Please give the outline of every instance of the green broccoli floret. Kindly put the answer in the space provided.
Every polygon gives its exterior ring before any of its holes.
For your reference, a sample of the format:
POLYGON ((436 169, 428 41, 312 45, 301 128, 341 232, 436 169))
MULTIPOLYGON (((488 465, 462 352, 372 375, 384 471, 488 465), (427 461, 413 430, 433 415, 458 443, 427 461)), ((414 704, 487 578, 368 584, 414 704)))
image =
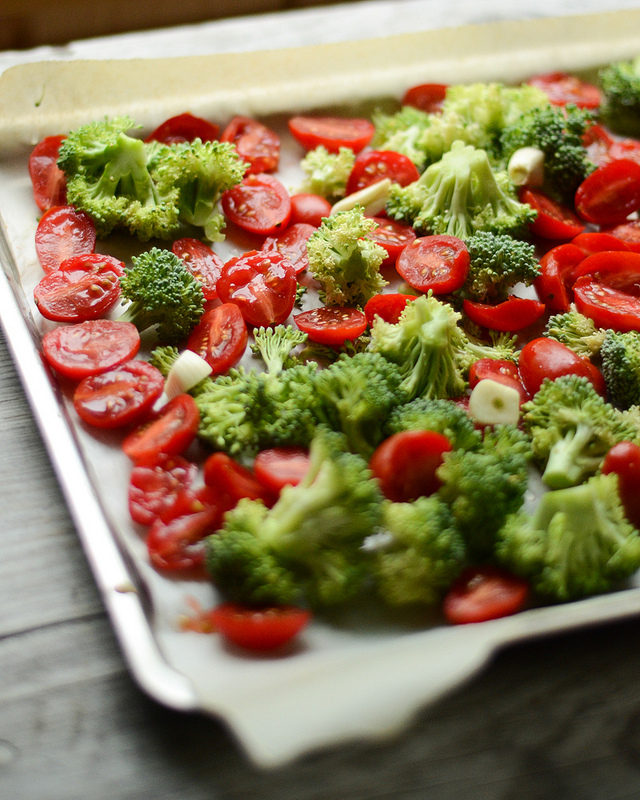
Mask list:
POLYGON ((557 340, 568 347, 579 356, 590 359, 599 353, 606 335, 606 330, 595 326, 593 320, 581 314, 575 307, 571 307, 569 311, 551 316, 548 321, 544 332, 545 336, 557 340))
POLYGON ((604 94, 604 103, 601 109, 602 118, 611 129, 620 134, 627 136, 637 136, 640 132, 640 55, 632 60, 612 63, 601 72, 600 77, 602 90, 604 94))
POLYGON ((341 147, 337 153, 331 153, 321 145, 307 152, 300 165, 305 175, 301 187, 301 191, 313 193, 330 200, 334 200, 345 196, 346 190, 346 185, 355 161, 355 153, 350 148, 341 147))
POLYGON ((150 156, 154 149, 149 147, 141 140, 128 135, 128 131, 136 126, 129 117, 118 117, 113 119, 90 123, 70 132, 61 145, 57 164, 66 176, 68 202, 87 213, 93 220, 99 237, 107 236, 115 228, 126 227, 142 240, 158 237, 167 238, 177 230, 179 224, 178 207, 179 193, 177 187, 169 185, 160 186, 153 178, 150 156))
POLYGON ((479 231, 517 236, 526 232, 527 225, 535 219, 537 213, 529 205, 518 202, 506 171, 493 171, 486 150, 477 149, 458 140, 453 143, 450 150, 444 154, 441 160, 430 165, 418 180, 404 187, 392 183, 386 210, 392 218, 409 223, 420 233, 447 234, 465 240, 479 231))
POLYGON ((480 231, 466 240, 470 258, 469 271, 464 285, 461 291, 463 295, 479 302, 499 302, 506 299, 510 291, 518 282, 529 286, 540 274, 540 268, 534 245, 507 235, 500 235, 484 231, 480 231))
POLYGON ((627 409, 640 403, 640 332, 632 331, 622 333, 609 330, 604 333, 604 339, 600 352, 602 362, 601 367, 610 401, 616 406, 622 409, 627 409))
POLYGON ((315 607, 331 606, 351 599, 360 589, 366 575, 369 556, 362 545, 367 537, 374 533, 381 521, 383 501, 377 482, 372 476, 364 459, 347 451, 344 437, 333 432, 320 430, 310 446, 310 468, 299 485, 285 487, 275 505, 269 511, 258 501, 244 500, 226 515, 223 529, 207 538, 207 568, 215 584, 229 600, 251 605, 306 602, 315 607))
POLYGON ((254 343, 250 346, 253 353, 260 356, 264 362, 268 373, 273 374, 279 374, 284 369, 292 366, 298 361, 290 352, 299 345, 305 344, 308 338, 307 334, 294 327, 285 325, 278 325, 273 327, 263 327, 254 329, 254 343))
POLYGON ((157 368, 166 380, 173 366, 179 357, 180 353, 179 349, 172 345, 162 345, 157 347, 152 351, 149 359, 149 363, 157 368))
POLYGON ((420 497, 412 503, 385 503, 382 526, 389 535, 382 546, 375 549, 372 569, 378 593, 391 606, 404 606, 413 604, 430 605, 438 603, 449 586, 464 566, 466 559, 466 548, 450 509, 439 497, 420 497))
POLYGON ((186 268, 182 259, 169 250, 154 248, 132 258, 132 266, 125 268, 125 273, 120 280, 122 297, 131 301, 119 319, 133 323, 142 332, 154 326, 159 341, 163 344, 173 344, 185 338, 197 324, 204 311, 204 297, 201 285, 186 268))
POLYGON ((640 566, 640 533, 627 521, 619 494, 617 476, 612 473, 595 475, 582 485, 545 493, 532 516, 520 511, 509 518, 500 533, 496 553, 498 558, 513 571, 529 579, 538 593, 563 601, 608 591, 616 584, 632 575, 640 566))
POLYGON ((375 221, 366 217, 360 205, 352 209, 340 212, 325 218, 319 229, 307 241, 309 271, 321 286, 320 296, 327 305, 347 305, 364 306, 368 299, 381 291, 387 282, 380 273, 380 267, 386 256, 386 251, 366 236, 378 226, 375 221))
POLYGON ((594 118, 590 111, 569 104, 561 108, 551 105, 532 109, 503 130, 500 135, 500 148, 505 168, 515 152, 526 147, 534 147, 543 154, 543 179, 542 188, 548 195, 561 202, 572 206, 576 190, 582 181, 595 169, 595 164, 590 160, 582 137, 594 118))
POLYGON ((446 436, 454 449, 476 449, 482 441, 481 433, 476 428, 473 421, 466 410, 451 400, 425 397, 418 397, 410 402, 399 406, 392 410, 389 416, 386 427, 387 435, 409 430, 427 430, 441 433, 446 436))
POLYGON ((575 375, 564 375, 553 381, 546 379, 534 397, 522 406, 522 422, 531 439, 531 446, 535 457, 544 467, 542 478, 544 484, 553 489, 565 488, 581 483, 598 471, 609 449, 619 441, 637 438, 638 433, 616 408, 601 397, 587 378, 575 375))
POLYGON ((314 436, 320 418, 319 407, 319 400, 316 389, 316 381, 318 373, 317 363, 300 363, 285 369, 277 375, 268 374, 261 377, 257 401, 258 407, 258 419, 256 423, 258 443, 261 450, 267 447, 295 445, 306 446, 314 436))
POLYGON ((495 544, 496 536, 508 515, 518 510, 523 503, 528 484, 531 455, 529 443, 525 434, 515 426, 504 425, 485 430, 481 445, 473 450, 458 449, 445 453, 437 474, 442 483, 437 495, 450 506, 458 527, 464 538, 471 557, 480 560, 491 556, 495 544))

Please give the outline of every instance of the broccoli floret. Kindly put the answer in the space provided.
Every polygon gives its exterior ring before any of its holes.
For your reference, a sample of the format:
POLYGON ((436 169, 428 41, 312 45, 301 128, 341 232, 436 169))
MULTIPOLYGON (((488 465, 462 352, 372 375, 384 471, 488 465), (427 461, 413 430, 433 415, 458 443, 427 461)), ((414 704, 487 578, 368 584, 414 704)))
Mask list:
POLYGON ((542 188, 548 195, 561 202, 572 205, 576 190, 582 181, 595 169, 595 164, 590 160, 582 137, 594 118, 590 111, 570 105, 561 108, 550 106, 532 109, 503 130, 500 136, 500 146, 505 166, 516 151, 526 147, 533 147, 543 153, 543 179, 542 188))
POLYGON ((179 223, 178 207, 179 193, 177 187, 169 185, 160 186, 153 178, 150 156, 154 149, 149 147, 141 140, 128 135, 128 131, 136 126, 129 117, 118 117, 113 119, 90 123, 70 132, 61 145, 57 164, 66 176, 68 202, 87 213, 93 220, 99 237, 107 236, 114 228, 125 227, 142 240, 158 237, 167 238, 177 230, 179 223))
POLYGON ((314 435, 320 418, 319 401, 316 389, 316 381, 318 372, 316 363, 302 363, 291 366, 277 375, 269 374, 261 377, 257 402, 258 418, 256 424, 258 444, 261 449, 268 447, 294 445, 307 446, 314 435))
POLYGON ((443 463, 436 472, 442 483, 437 495, 449 505, 472 558, 484 559, 492 554, 497 534, 508 515, 518 510, 523 503, 528 484, 531 455, 529 443, 525 434, 515 426, 501 425, 485 431, 481 445, 473 450, 453 450, 443 455, 443 463))
POLYGON ((201 285, 186 268, 183 261, 169 250, 154 248, 132 258, 132 266, 125 269, 125 273, 120 280, 122 296, 130 302, 119 320, 132 322, 142 332, 154 326, 159 341, 163 344, 173 344, 185 338, 197 324, 204 311, 204 297, 201 285))
POLYGON ((605 334, 600 353, 602 362, 601 367, 610 401, 616 406, 622 409, 627 409, 640 403, 640 332, 632 331, 622 333, 608 330, 605 334))
POLYGON ((616 408, 601 397, 587 378, 575 375, 566 375, 553 380, 545 379, 535 396, 522 406, 524 427, 531 437, 531 445, 535 458, 544 466, 543 483, 554 490, 580 484, 598 471, 609 449, 619 441, 637 438, 638 433, 616 408))
POLYGON ((341 147, 337 153, 331 153, 321 145, 307 152, 300 165, 306 175, 301 186, 301 191, 308 192, 319 195, 330 200, 334 200, 345 196, 346 190, 346 185, 355 161, 355 153, 350 148, 341 147))
POLYGON ((383 547, 374 550, 373 573, 378 593, 391 606, 404 606, 413 604, 432 605, 440 601, 444 593, 465 564, 466 552, 464 541, 458 530, 450 509, 439 497, 420 497, 412 503, 388 503, 384 505, 383 527, 389 535, 383 547))
POLYGON ((601 72, 600 77, 602 90, 604 94, 604 103, 601 109, 602 118, 611 129, 620 134, 630 136, 637 136, 640 132, 640 55, 632 60, 612 63, 601 72))
POLYGON ((253 353, 260 356, 264 362, 268 373, 273 374, 279 374, 283 369, 293 366, 298 360, 290 353, 295 347, 307 343, 307 334, 292 326, 278 325, 274 327, 263 327, 254 329, 254 343, 250 346, 253 353))
POLYGON ((427 430, 441 433, 447 437, 453 449, 475 449, 480 445, 482 438, 481 433, 476 428, 473 421, 466 410, 451 400, 423 397, 418 397, 410 402, 399 406, 392 410, 386 426, 387 435, 409 430, 427 430))
POLYGON ((510 516, 500 533, 496 553, 498 558, 513 571, 530 579, 534 590, 541 594, 563 601, 610 590, 616 584, 633 574, 640 566, 640 534, 626 519, 618 490, 618 477, 613 473, 596 475, 581 485, 545 493, 532 517, 522 511, 510 516))
POLYGON ((320 430, 310 446, 310 468, 298 486, 285 487, 274 507, 268 510, 258 501, 242 500, 237 508, 227 513, 222 530, 207 539, 207 567, 215 584, 229 600, 246 604, 278 604, 302 600, 318 608, 348 601, 358 592, 367 573, 368 554, 362 546, 365 539, 375 532, 382 519, 383 499, 377 482, 372 476, 364 459, 347 451, 344 437, 333 432, 320 430))
POLYGON ((465 240, 479 231, 487 231, 498 234, 520 235, 526 232, 527 225, 535 219, 537 213, 529 205, 518 202, 506 171, 493 171, 486 150, 477 149, 458 140, 453 143, 450 150, 444 154, 441 160, 430 165, 418 180, 404 187, 392 183, 386 211, 392 218, 409 223, 422 233, 447 234, 465 240))
POLYGON ((157 368, 166 380, 173 366, 179 357, 180 353, 179 349, 172 345, 163 345, 157 347, 152 351, 149 359, 149 363, 157 368))
POLYGON ((480 231, 469 238, 466 242, 470 257, 469 270, 466 280, 461 292, 464 296, 480 302, 500 302, 506 299, 510 289, 518 283, 529 285, 540 275, 539 262, 532 244, 509 236, 480 231))
POLYGON ((545 336, 557 340, 568 347, 579 356, 590 359, 599 353, 606 336, 606 330, 595 326, 593 320, 581 314, 575 307, 571 307, 569 311, 551 316, 548 321, 544 332, 545 336))
POLYGON ((356 205, 353 209, 336 213, 325 219, 320 227, 308 240, 307 247, 309 270, 321 287, 320 296, 327 305, 347 305, 364 306, 368 299, 381 291, 387 282, 380 273, 380 267, 387 255, 384 249, 366 236, 378 226, 375 221, 364 216, 363 208, 356 205))

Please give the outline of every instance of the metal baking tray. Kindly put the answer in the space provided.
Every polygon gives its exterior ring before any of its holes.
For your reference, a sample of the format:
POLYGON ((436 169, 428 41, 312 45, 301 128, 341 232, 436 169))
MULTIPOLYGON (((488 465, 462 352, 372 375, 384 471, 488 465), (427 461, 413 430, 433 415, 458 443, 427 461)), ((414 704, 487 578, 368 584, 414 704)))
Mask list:
MULTIPOLYGON (((144 542, 128 518, 126 499, 130 466, 111 434, 96 435, 80 425, 69 401, 69 388, 59 383, 40 357, 40 339, 48 324, 40 318, 32 303, 32 289, 41 275, 32 240, 38 219, 26 167, 30 148, 44 135, 60 133, 91 119, 128 113, 148 130, 170 115, 187 110, 223 122, 236 112, 265 117, 284 132, 287 112, 373 103, 399 95, 409 85, 423 82, 520 81, 532 74, 556 69, 588 72, 612 60, 632 58, 640 52, 640 10, 469 26, 354 42, 275 51, 159 60, 44 62, 10 68, 0 79, 0 320, 30 404, 127 661, 140 686, 159 701, 179 710, 200 710, 223 718, 253 761, 264 766, 280 764, 311 749, 355 738, 380 738, 400 729, 426 703, 442 696, 483 666, 498 648, 515 641, 640 613, 640 581, 636 578, 622 591, 557 606, 532 609, 515 616, 473 626, 403 626, 371 619, 313 623, 290 654, 276 657, 253 657, 225 648, 217 637, 181 632, 175 622, 185 608, 185 595, 193 595, 205 605, 214 602, 213 589, 204 583, 171 580, 157 574, 148 564, 144 542)), ((281 177, 291 186, 300 152, 284 148, 281 177)))

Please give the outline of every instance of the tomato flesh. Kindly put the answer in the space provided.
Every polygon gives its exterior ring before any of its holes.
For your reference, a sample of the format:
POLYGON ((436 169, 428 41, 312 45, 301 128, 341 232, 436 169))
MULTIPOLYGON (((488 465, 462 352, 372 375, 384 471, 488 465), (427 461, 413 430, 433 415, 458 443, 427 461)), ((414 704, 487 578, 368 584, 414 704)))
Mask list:
POLYGON ((402 105, 408 105, 419 109, 427 113, 436 113, 440 112, 446 96, 447 84, 430 83, 411 86, 402 97, 402 105))
POLYGON ((209 247, 200 240, 186 237, 175 241, 172 246, 172 252, 182 259, 190 273, 200 282, 206 300, 217 298, 217 281, 224 265, 222 259, 209 247))
POLYGON ((402 186, 406 186, 419 179, 420 175, 414 163, 406 155, 389 150, 369 150, 358 154, 346 185, 346 194, 348 195, 361 190, 384 179, 388 179, 402 186))
POLYGON ((94 224, 88 215, 69 206, 54 206, 49 208, 41 218, 36 229, 35 240, 36 254, 45 273, 57 269, 62 262, 74 256, 93 253, 96 242, 96 233, 94 224))
POLYGON ((197 475, 198 465, 179 456, 167 456, 161 454, 154 463, 137 465, 132 470, 130 479, 128 499, 130 516, 134 522, 148 526, 174 505, 177 496, 191 485, 197 475))
POLYGON ((206 536, 213 533, 220 527, 222 515, 220 509, 215 506, 209 506, 202 510, 178 516, 168 521, 158 518, 152 524, 147 534, 146 541, 150 561, 155 568, 162 572, 190 572, 199 571, 203 566, 205 553, 204 540, 206 536))
POLYGON ((223 374, 238 363, 245 351, 248 340, 248 334, 244 318, 240 309, 235 303, 225 303, 204 313, 196 327, 191 333, 187 341, 187 349, 196 353, 210 365, 214 374, 223 374))
POLYGON ((600 166, 583 181, 578 188, 575 198, 576 211, 583 220, 600 225, 610 225, 624 222, 629 215, 640 208, 640 164, 627 159, 620 159, 600 166))
POLYGON ((194 439, 198 429, 200 415, 196 402, 191 395, 183 394, 177 396, 170 401, 150 420, 126 436, 122 444, 122 449, 129 458, 136 463, 154 463, 160 455, 176 456, 182 454, 194 439))
POLYGON ((318 229, 322 223, 323 219, 330 215, 332 206, 330 202, 322 196, 310 193, 302 193, 291 195, 291 204, 292 210, 290 224, 301 223, 311 225, 318 229))
POLYGON ((390 293, 386 294, 380 294, 372 296, 366 303, 364 310, 369 328, 374 324, 376 317, 380 317, 384 321, 393 324, 397 323, 408 303, 416 299, 416 295, 412 295, 399 293, 390 293))
POLYGON ((614 329, 619 332, 640 331, 640 298, 618 290, 601 282, 590 276, 586 275, 579 278, 574 285, 574 299, 576 307, 582 314, 592 319, 598 327, 614 329))
POLYGON ((281 647, 296 637, 308 623, 312 617, 309 611, 295 607, 248 608, 229 603, 225 603, 212 610, 209 616, 215 628, 224 639, 237 646, 252 650, 270 650, 281 647))
POLYGON ((372 123, 368 119, 356 118, 294 116, 289 119, 288 124, 292 136, 307 150, 311 150, 321 145, 325 147, 329 152, 336 153, 343 147, 347 147, 358 153, 368 144, 373 137, 375 129, 372 123))
POLYGON ((293 319, 299 329, 308 335, 309 340, 322 344, 338 347, 348 340, 356 340, 367 328, 367 319, 364 312, 358 309, 340 306, 324 306, 294 315, 293 319))
POLYGON ((266 173, 275 171, 278 167, 280 155, 280 139, 274 131, 256 120, 240 115, 232 118, 220 136, 220 141, 234 144, 238 155, 249 165, 247 173, 252 174, 266 173))
POLYGON ((443 612, 447 621, 453 624, 465 624, 476 623, 511 615, 520 611, 526 606, 530 593, 530 587, 527 581, 495 566, 468 567, 451 586, 443 602, 443 612))
POLYGON ((309 452, 306 448, 290 446, 291 447, 275 447, 260 451, 254 459, 253 470, 256 477, 268 490, 274 493, 279 493, 287 485, 295 486, 302 480, 308 471, 310 464, 309 452))
POLYGON ((312 234, 316 232, 317 228, 307 223, 296 223, 288 226, 285 230, 267 238, 263 244, 261 251, 275 251, 281 254, 289 261, 297 275, 308 268, 307 242, 312 234))
POLYGON ((574 272, 573 276, 576 280, 582 276, 589 275, 606 285, 623 292, 635 295, 640 295, 640 253, 622 250, 597 252, 585 258, 578 266, 574 272))
POLYGON ((219 127, 214 123, 186 112, 172 117, 164 121, 150 134, 146 137, 145 142, 157 141, 168 145, 189 142, 199 138, 202 142, 209 142, 218 139, 219 127))
POLYGON ((413 288, 423 292, 431 291, 435 294, 443 294, 451 292, 462 287, 468 274, 470 259, 469 252, 464 241, 452 236, 444 235, 432 235, 417 238, 403 249, 396 262, 396 269, 400 276, 413 288))
POLYGON ((574 374, 588 378, 595 385, 600 382, 594 372, 595 368, 588 360, 580 357, 564 344, 548 337, 538 337, 525 344, 520 353, 518 366, 522 382, 529 395, 533 396, 540 388, 545 378, 553 380, 563 375, 574 374))
POLYGON ((527 83, 540 89, 547 95, 552 104, 561 106, 570 104, 589 109, 596 109, 601 105, 602 95, 599 89, 594 85, 564 72, 558 71, 534 76, 527 81, 527 83))
POLYGON ((225 192, 222 197, 221 202, 224 213, 237 226, 250 233, 262 235, 269 235, 285 228, 289 222, 291 215, 291 200, 285 187, 274 177, 262 173, 255 175, 251 174, 240 183, 225 192))
POLYGON ((556 240, 569 240, 576 236, 583 231, 585 226, 575 214, 570 209, 557 203, 542 193, 528 188, 520 190, 519 197, 520 201, 529 205, 538 213, 535 220, 529 224, 529 228, 533 234, 545 239, 556 240))
POLYGON ((207 458, 203 467, 205 484, 228 498, 230 506, 234 506, 241 499, 246 498, 263 501, 267 506, 273 506, 277 496, 267 486, 262 484, 252 472, 227 454, 222 452, 216 452, 207 458))
POLYGON ((566 243, 557 246, 546 252, 540 261, 540 274, 534 281, 534 287, 539 298, 550 311, 568 311, 572 298, 572 292, 573 274, 576 268, 585 257, 584 251, 572 243, 566 243))
POLYGON ((385 249, 387 255, 381 265, 382 267, 396 263, 399 256, 406 246, 412 243, 417 237, 414 229, 410 226, 391 219, 380 217, 373 217, 378 227, 369 233, 368 237, 385 249))
POLYGON ((30 156, 28 166, 35 202, 40 210, 45 211, 55 206, 66 206, 66 175, 57 165, 60 147, 66 136, 47 136, 37 144, 30 156))

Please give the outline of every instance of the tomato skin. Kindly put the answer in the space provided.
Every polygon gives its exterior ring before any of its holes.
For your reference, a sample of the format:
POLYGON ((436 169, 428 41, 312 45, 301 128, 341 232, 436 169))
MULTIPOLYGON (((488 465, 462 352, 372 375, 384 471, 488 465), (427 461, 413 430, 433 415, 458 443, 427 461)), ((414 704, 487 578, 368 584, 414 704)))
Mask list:
POLYGON ((341 147, 347 147, 358 153, 368 144, 373 137, 375 130, 374 126, 369 120, 361 118, 353 118, 294 116, 288 120, 289 130, 294 139, 304 148, 308 151, 322 145, 330 152, 337 153, 341 147))
POLYGON ((629 248, 623 241, 608 233, 602 232, 583 232, 574 238, 571 242, 571 244, 581 249, 586 257, 598 253, 605 251, 628 250, 629 248))
POLYGON ((596 280, 588 275, 579 278, 574 285, 574 300, 576 307, 580 313, 591 318, 598 327, 609 328, 619 332, 640 331, 640 298, 621 291, 596 280))
POLYGON ((377 447, 370 459, 369 466, 374 476, 379 481, 381 489, 386 498, 394 502, 410 502, 422 496, 428 496, 437 491, 441 483, 436 473, 443 460, 443 454, 450 451, 452 447, 447 437, 440 433, 433 431, 412 430, 392 434, 377 447))
POLYGON ((186 348, 196 353, 210 365, 214 374, 221 374, 226 372, 240 360, 246 349, 248 341, 248 334, 246 325, 240 309, 235 303, 225 303, 204 313, 199 322, 188 338, 186 348))
POLYGON ((235 144, 238 155, 249 165, 247 174, 255 174, 273 172, 278 168, 280 153, 280 139, 274 131, 256 120, 239 115, 232 118, 220 136, 220 141, 235 144))
POLYGON ((605 251, 594 253, 583 260, 573 273, 574 281, 585 275, 591 276, 599 282, 623 292, 638 296, 640 292, 640 253, 621 250, 615 251, 605 251))
POLYGON ((464 299, 463 304, 463 310, 471 321, 483 327, 504 332, 515 332, 528 327, 540 319, 545 312, 545 304, 530 298, 522 298, 510 296, 507 300, 495 305, 479 303, 464 299))
POLYGON ((529 226, 529 230, 535 235, 545 239, 556 240, 569 240, 576 236, 583 231, 585 226, 571 210, 548 197, 541 192, 525 187, 520 190, 519 195, 520 201, 529 205, 537 212, 537 217, 529 226))
POLYGON ((203 118, 195 116, 187 112, 172 117, 164 121, 150 134, 146 137, 145 142, 157 141, 166 144, 175 144, 192 141, 197 138, 204 142, 208 142, 216 140, 219 134, 219 126, 203 118))
POLYGON ((113 368, 133 358, 138 352, 140 345, 140 335, 134 324, 125 322, 98 319, 67 326, 59 326, 44 334, 42 341, 43 354, 48 363, 61 375, 71 380, 78 381, 84 378, 113 368))
POLYGON ((545 377, 554 380, 562 375, 573 374, 588 378, 596 387, 595 367, 586 359, 580 357, 564 344, 548 337, 538 337, 525 344, 520 353, 518 366, 522 383, 531 397, 539 390, 545 377))
POLYGON ((598 124, 591 124, 584 133, 583 138, 583 144, 587 150, 588 158, 597 166, 607 163, 610 159, 609 152, 614 139, 604 127, 598 124))
POLYGON ((294 321, 299 329, 308 335, 311 341, 336 347, 341 346, 345 341, 357 339, 367 329, 367 319, 364 313, 356 308, 337 306, 325 306, 303 312, 293 316, 294 321))
POLYGON ((573 272, 585 256, 583 250, 571 243, 566 243, 557 246, 548 251, 540 261, 540 275, 534 281, 534 287, 539 298, 551 311, 568 311, 572 298, 571 288, 573 272))
POLYGON ((640 208, 640 164, 627 159, 620 159, 600 166, 581 183, 576 192, 575 205, 577 213, 583 220, 600 225, 610 225, 624 222, 629 215, 640 208))
POLYGON ((378 226, 367 236, 386 250, 387 256, 381 265, 381 267, 396 263, 399 256, 406 246, 412 243, 418 237, 414 229, 410 226, 391 219, 380 217, 373 217, 378 226))
POLYGON ((39 209, 46 212, 50 207, 66 205, 66 175, 57 165, 60 147, 65 136, 47 136, 37 144, 29 158, 28 167, 34 195, 34 199, 39 209))
POLYGON ((520 611, 526 606, 530 593, 530 586, 526 580, 494 566, 486 565, 466 568, 452 585, 443 601, 443 614, 450 624, 465 624, 476 623, 511 615, 520 611))
POLYGON ((596 109, 602 104, 602 94, 596 86, 564 72, 558 71, 534 76, 526 82, 530 85, 535 86, 547 94, 551 104, 560 106, 571 104, 588 109, 596 109))
POLYGON ((626 516, 635 528, 640 529, 640 494, 638 490, 640 483, 640 445, 630 441, 624 441, 613 446, 606 455, 602 467, 602 473, 608 474, 613 472, 617 474, 619 491, 624 507, 626 516))
POLYGON ((74 256, 94 253, 96 241, 96 233, 94 223, 88 215, 70 206, 54 206, 49 208, 41 218, 38 224, 35 235, 35 246, 38 259, 45 273, 52 271, 58 268, 62 262, 74 256))
POLYGON ((284 229, 288 225, 291 215, 291 202, 289 194, 281 182, 267 174, 251 174, 222 195, 221 204, 225 215, 235 224, 247 232, 267 236, 284 229))
POLYGON ((482 380, 487 379, 493 380, 516 389, 520 395, 520 403, 527 401, 530 397, 522 382, 517 366, 512 362, 507 360, 486 358, 480 359, 471 365, 469 373, 469 388, 472 389, 482 380))
POLYGON ((407 89, 402 99, 402 105, 408 105, 419 109, 427 113, 439 113, 442 108, 442 104, 446 96, 446 92, 448 87, 446 84, 430 83, 413 86, 407 89))
POLYGON ((468 274, 470 258, 466 244, 456 237, 445 235, 431 235, 417 238, 403 249, 396 262, 396 269, 399 274, 412 288, 425 292, 430 290, 435 294, 445 294, 460 288, 464 283, 468 274))
POLYGON ((602 233, 614 237, 623 243, 628 250, 640 253, 640 220, 628 220, 625 222, 617 225, 600 228, 602 233))
POLYGON ((292 210, 290 224, 302 223, 314 226, 316 228, 320 227, 324 218, 326 218, 330 215, 332 206, 330 202, 325 198, 319 195, 303 192, 291 196, 291 202, 292 210))
POLYGON ((406 155, 388 150, 369 150, 358 154, 346 185, 346 194, 348 195, 361 190, 384 179, 389 179, 403 187, 417 180, 420 176, 416 166, 406 155))
POLYGON ((135 464, 153 464, 161 454, 175 456, 182 454, 194 439, 198 429, 200 415, 196 402, 191 395, 183 394, 175 397, 170 401, 152 418, 128 434, 121 445, 124 452, 135 464))
POLYGON ((210 611, 209 616, 215 628, 226 641, 243 648, 258 651, 271 650, 281 647, 298 635, 311 619, 311 614, 307 610, 289 606, 261 608, 249 608, 229 603, 225 603, 210 611))
POLYGON ((308 268, 307 242, 312 234, 318 229, 306 223, 291 224, 284 230, 264 240, 261 251, 275 251, 281 254, 289 261, 297 275, 308 268))
POLYGON ((273 252, 250 251, 240 256, 232 259, 225 264, 218 283, 218 293, 221 301, 235 303, 239 307, 246 322, 256 327, 276 325, 284 322, 292 311, 295 301, 297 285, 295 270, 287 259, 279 253, 273 252))
POLYGON ((259 452, 254 459, 253 468, 255 476, 270 492, 278 494, 287 485, 295 486, 301 481, 308 471, 310 464, 309 452, 307 448, 291 446, 270 448, 259 452))
POLYGON ((76 388, 73 399, 75 409, 81 419, 86 423, 93 426, 106 429, 119 428, 140 422, 149 412, 154 403, 161 395, 164 385, 164 378, 158 370, 147 362, 136 360, 131 360, 111 370, 84 378, 76 388))
POLYGON ((227 454, 222 452, 216 452, 207 458, 203 466, 205 484, 229 499, 229 507, 233 507, 243 498, 262 501, 269 507, 273 505, 277 498, 277 494, 261 483, 253 473, 227 454))
POLYGON ((168 521, 158 518, 153 522, 147 534, 146 543, 151 564, 160 572, 186 572, 191 573, 202 570, 205 555, 204 538, 220 528, 222 517, 221 509, 212 505, 201 510, 175 517, 168 521))
POLYGON ((187 489, 193 483, 198 471, 198 465, 179 456, 169 456, 161 454, 154 463, 134 466, 131 473, 128 496, 129 512, 133 522, 145 525, 150 525, 173 505, 179 493, 187 489))
POLYGON ((394 324, 397 323, 408 302, 411 302, 416 299, 415 295, 404 294, 400 293, 391 293, 387 294, 380 294, 372 296, 367 302, 364 308, 364 311, 368 326, 372 326, 377 316, 386 322, 394 324))
POLYGON ((217 299, 217 281, 224 265, 222 259, 209 247, 200 240, 187 237, 175 241, 172 245, 172 252, 182 259, 189 271, 201 284, 205 300, 217 299))

